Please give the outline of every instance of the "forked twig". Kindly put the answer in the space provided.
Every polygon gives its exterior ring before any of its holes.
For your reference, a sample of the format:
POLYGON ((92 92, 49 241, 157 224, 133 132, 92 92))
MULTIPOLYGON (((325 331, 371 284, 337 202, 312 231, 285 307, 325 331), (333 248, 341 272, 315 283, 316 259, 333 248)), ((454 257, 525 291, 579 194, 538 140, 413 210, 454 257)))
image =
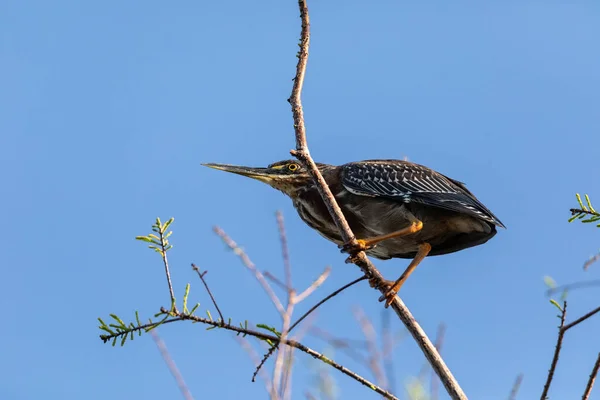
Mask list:
MULTIPOLYGON (((364 276, 363 276, 343 286, 329 295, 327 296, 312 307, 290 326, 289 333, 301 322, 319 307, 333 297, 340 293, 346 289, 363 280, 368 279, 364 276)), ((276 346, 273 346, 265 355, 261 361, 258 365, 253 375, 252 380, 254 383, 257 374, 264 365, 268 359, 273 353, 276 349, 276 346)), ((314 282, 319 282, 321 279, 316 279, 318 280, 314 282)), ((301 297, 308 289, 300 295, 301 297)), ((324 274, 328 271, 326 270, 324 274)))
MULTIPOLYGON (((298 0, 302 25, 296 73, 291 96, 288 100, 291 105, 294 123, 296 143, 296 149, 290 153, 296 157, 309 173, 316 185, 323 200, 339 231, 344 242, 352 246, 357 246, 356 239, 328 186, 310 155, 307 143, 301 96, 309 53, 310 35, 310 22, 306 0, 298 0)), ((405 325, 421 349, 434 370, 441 380, 451 398, 455 400, 463 400, 467 398, 458 383, 425 333, 400 298, 396 296, 391 305, 395 312, 405 325)), ((382 282, 383 277, 366 256, 365 252, 359 252, 355 258, 354 263, 362 269, 366 276, 382 282)), ((383 294, 386 290, 384 285, 380 285, 380 290, 383 294)))
POLYGON ((205 271, 201 274, 198 268, 193 262, 191 265, 193 270, 196 272, 203 283, 212 301, 212 302, 216 309, 221 319, 221 321, 225 321, 224 317, 217 303, 215 298, 212 293, 205 279, 204 280, 204 275, 206 275, 208 271, 205 271))

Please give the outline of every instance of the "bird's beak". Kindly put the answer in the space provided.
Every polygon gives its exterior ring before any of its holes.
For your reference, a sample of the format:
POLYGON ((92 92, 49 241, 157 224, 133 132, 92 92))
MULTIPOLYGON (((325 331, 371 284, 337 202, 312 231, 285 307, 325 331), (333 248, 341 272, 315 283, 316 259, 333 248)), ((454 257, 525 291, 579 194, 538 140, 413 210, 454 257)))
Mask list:
POLYGON ((249 167, 224 164, 208 163, 203 163, 201 165, 215 169, 224 171, 256 179, 263 182, 268 183, 272 180, 271 174, 269 174, 267 168, 249 167))

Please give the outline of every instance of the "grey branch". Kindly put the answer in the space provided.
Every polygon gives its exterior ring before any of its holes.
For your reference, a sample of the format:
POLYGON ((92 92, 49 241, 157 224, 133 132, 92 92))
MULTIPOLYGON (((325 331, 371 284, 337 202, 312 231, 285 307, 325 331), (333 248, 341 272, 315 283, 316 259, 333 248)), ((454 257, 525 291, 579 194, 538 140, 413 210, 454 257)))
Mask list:
MULTIPOLYGON (((302 26, 297 65, 291 97, 288 100, 291 105, 294 123, 296 143, 296 149, 290 153, 297 158, 309 172, 316 184, 323 199, 345 242, 351 245, 357 245, 356 239, 333 195, 310 155, 307 143, 301 96, 309 53, 310 35, 310 22, 307 4, 305 0, 298 1, 302 26)), ((430 340, 400 298, 397 295, 391 305, 397 315, 405 325, 421 349, 434 370, 439 377, 451 398, 455 400, 463 400, 467 398, 458 383, 430 340)), ((365 252, 359 252, 354 263, 368 276, 383 282, 383 277, 366 256, 365 252)), ((386 288, 382 285, 380 289, 383 294, 386 288)))

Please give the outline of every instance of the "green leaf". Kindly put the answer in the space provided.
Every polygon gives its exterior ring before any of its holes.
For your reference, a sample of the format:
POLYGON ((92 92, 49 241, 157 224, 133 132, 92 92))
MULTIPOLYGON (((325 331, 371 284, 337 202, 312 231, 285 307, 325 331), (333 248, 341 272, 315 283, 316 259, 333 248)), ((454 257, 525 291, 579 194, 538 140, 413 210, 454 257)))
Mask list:
POLYGON ((102 330, 103 330, 107 332, 111 335, 114 335, 115 333, 115 332, 111 330, 108 326, 102 326, 98 327, 102 330))
POLYGON ((152 242, 152 239, 150 237, 146 236, 136 236, 135 239, 138 240, 146 242, 152 242))
POLYGON ((190 309, 189 315, 193 315, 196 310, 200 305, 200 303, 197 303, 192 309, 191 311, 190 309))
POLYGON ((127 328, 125 324, 118 316, 114 314, 111 314, 109 315, 119 323, 121 327, 126 328, 127 328))
POLYGON ((169 220, 164 223, 163 227, 163 231, 166 231, 171 224, 174 220, 174 219, 172 216, 169 220))
POLYGON ((190 289, 190 285, 191 284, 187 283, 186 288, 184 293, 183 302, 183 313, 187 314, 188 312, 187 305, 188 297, 190 289))
POLYGON ((580 193, 576 193, 576 197, 581 209, 586 210, 588 209, 584 206, 584 205, 579 194, 580 193))
POLYGON ((560 306, 558 302, 553 299, 550 299, 550 303, 552 304, 560 310, 562 314, 563 310, 561 306, 560 306))
POLYGON ((544 276, 544 282, 546 285, 547 286, 552 289, 557 287, 557 285, 555 281, 552 277, 548 276, 544 276))
POLYGON ((587 204, 591 212, 596 213, 596 212, 591 203, 591 201, 588 195, 586 194, 585 196, 587 204))
POLYGON ((257 327, 263 329, 264 329, 274 334, 278 337, 280 337, 281 333, 274 328, 265 324, 257 324, 257 327))

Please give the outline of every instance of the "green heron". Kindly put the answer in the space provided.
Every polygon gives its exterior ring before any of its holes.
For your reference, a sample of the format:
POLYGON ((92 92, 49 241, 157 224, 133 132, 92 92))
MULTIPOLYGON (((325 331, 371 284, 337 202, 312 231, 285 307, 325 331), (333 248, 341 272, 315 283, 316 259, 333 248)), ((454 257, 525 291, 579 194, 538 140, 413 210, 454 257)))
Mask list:
POLYGON ((465 184, 450 178, 422 165, 400 160, 369 160, 349 163, 339 166, 317 163, 318 168, 332 191, 350 227, 358 240, 358 246, 352 247, 344 242, 311 177, 299 162, 292 160, 284 160, 262 168, 209 163, 202 165, 259 180, 281 191, 291 198, 301 219, 327 239, 335 243, 352 257, 362 250, 369 255, 382 260, 394 258, 412 259, 405 271, 396 281, 384 281, 388 289, 379 301, 386 300, 386 308, 408 277, 425 257, 451 253, 485 243, 496 234, 496 227, 504 227, 497 217, 488 209, 466 188, 465 184))

